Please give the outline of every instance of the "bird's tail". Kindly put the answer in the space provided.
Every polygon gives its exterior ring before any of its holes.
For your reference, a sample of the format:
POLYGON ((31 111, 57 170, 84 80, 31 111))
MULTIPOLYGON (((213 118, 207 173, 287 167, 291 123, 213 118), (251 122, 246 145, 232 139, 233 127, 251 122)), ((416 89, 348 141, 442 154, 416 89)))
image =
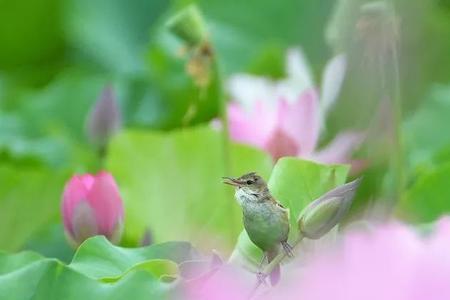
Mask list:
MULTIPOLYGON (((270 278, 271 285, 274 286, 279 282, 281 274, 280 267, 280 266, 278 263, 273 269, 269 276, 270 278)), ((272 251, 268 251, 267 254, 268 263, 269 263, 277 256, 278 252, 279 251, 273 250, 272 251)))

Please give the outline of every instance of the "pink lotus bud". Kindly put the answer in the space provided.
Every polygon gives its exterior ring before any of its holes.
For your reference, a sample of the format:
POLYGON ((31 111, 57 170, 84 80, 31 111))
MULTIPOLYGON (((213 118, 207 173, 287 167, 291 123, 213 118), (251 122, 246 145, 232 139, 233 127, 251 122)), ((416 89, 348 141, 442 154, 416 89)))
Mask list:
POLYGON ((70 240, 76 245, 80 244, 86 239, 92 236, 99 235, 103 235, 113 243, 119 242, 121 237, 124 216, 122 200, 119 193, 118 188, 112 175, 107 172, 102 171, 96 175, 87 174, 81 175, 74 175, 66 185, 64 190, 61 208, 66 234, 70 240))
POLYGON ((99 146, 103 146, 108 142, 109 138, 121 128, 122 124, 122 118, 120 109, 118 105, 114 91, 111 86, 106 86, 101 93, 97 101, 92 108, 87 121, 87 133, 92 143, 99 146))

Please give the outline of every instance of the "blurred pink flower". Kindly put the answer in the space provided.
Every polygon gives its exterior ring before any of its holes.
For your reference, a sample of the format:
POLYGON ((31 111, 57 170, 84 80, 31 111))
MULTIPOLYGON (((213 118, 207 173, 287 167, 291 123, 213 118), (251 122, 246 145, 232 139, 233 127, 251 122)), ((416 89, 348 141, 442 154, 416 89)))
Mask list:
MULTIPOLYGON (((393 222, 374 228, 370 231, 348 232, 336 246, 320 249, 317 253, 307 255, 285 265, 281 282, 274 289, 262 285, 257 291, 255 299, 266 300, 286 299, 319 300, 422 300, 426 299, 441 300, 450 300, 450 217, 445 217, 438 221, 434 231, 429 237, 422 237, 412 228, 397 222, 393 222)), ((185 299, 213 300, 230 299, 248 299, 256 280, 255 275, 243 269, 230 265, 225 265, 214 275, 187 286, 185 299)))
POLYGON ((267 79, 248 75, 234 75, 229 82, 229 90, 233 100, 228 107, 229 126, 230 134, 233 140, 255 146, 269 152, 275 161, 279 158, 285 156, 297 156, 325 163, 349 163, 351 154, 362 142, 363 134, 352 131, 344 132, 336 137, 329 146, 317 151, 317 146, 326 113, 333 105, 339 93, 340 87, 344 78, 346 65, 344 56, 340 55, 332 59, 325 69, 322 84, 321 98, 320 102, 318 92, 314 87, 308 67, 302 54, 299 50, 289 50, 286 64, 288 76, 286 79, 277 82, 273 82, 267 79))
POLYGON ((208 278, 204 278, 203 280, 198 280, 187 283, 185 290, 185 297, 182 299, 203 300, 226 300, 230 299, 237 300, 247 300, 250 293, 251 285, 256 278, 252 276, 251 281, 241 275, 245 274, 241 270, 230 265, 224 265, 208 278))
POLYGON ((268 299, 297 299, 297 296, 304 300, 357 300, 361 299, 370 300, 384 299, 389 300, 450 299, 450 218, 443 218, 439 222, 435 231, 430 237, 422 238, 410 228, 405 225, 394 223, 384 225, 370 233, 350 233, 344 239, 340 248, 325 254, 319 255, 298 271, 286 276, 286 280, 272 294, 268 299))
POLYGON ((78 245, 89 237, 96 235, 103 235, 108 238, 111 242, 116 243, 120 240, 122 229, 124 214, 122 200, 119 193, 118 188, 112 175, 104 171, 94 175, 89 174, 79 175, 74 175, 66 185, 63 194, 61 208, 66 234, 73 243, 78 245))

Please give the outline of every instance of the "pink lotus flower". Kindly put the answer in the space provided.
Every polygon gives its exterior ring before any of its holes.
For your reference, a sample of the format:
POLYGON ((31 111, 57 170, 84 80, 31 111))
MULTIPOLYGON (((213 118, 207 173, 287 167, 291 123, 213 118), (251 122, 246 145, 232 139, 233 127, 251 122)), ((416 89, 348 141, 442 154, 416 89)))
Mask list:
POLYGON ((397 223, 384 225, 370 233, 350 233, 343 241, 340 248, 319 255, 298 271, 286 276, 286 280, 269 299, 295 299, 297 294, 303 300, 357 300, 361 299, 370 300, 384 299, 389 300, 397 300, 450 299, 450 218, 446 217, 440 220, 434 233, 430 236, 425 238, 421 237, 408 226, 397 223))
POLYGON ((108 238, 111 242, 116 243, 120 240, 124 216, 123 205, 118 189, 114 179, 111 174, 103 171, 96 175, 86 174, 73 176, 66 185, 63 193, 61 209, 66 233, 70 241, 77 245, 81 243, 89 237, 96 235, 103 235, 108 238))
POLYGON ((331 60, 324 73, 322 84, 321 101, 319 101, 319 95, 313 84, 307 65, 299 50, 290 50, 287 56, 287 78, 277 82, 273 82, 267 79, 248 75, 234 75, 229 82, 229 91, 234 101, 229 104, 228 109, 230 135, 233 140, 255 146, 270 153, 275 161, 279 158, 285 156, 297 156, 325 163, 350 163, 350 156, 363 140, 363 134, 351 131, 340 134, 328 146, 318 151, 317 146, 326 113, 332 106, 339 93, 340 87, 344 77, 346 64, 344 55, 338 56, 331 60))

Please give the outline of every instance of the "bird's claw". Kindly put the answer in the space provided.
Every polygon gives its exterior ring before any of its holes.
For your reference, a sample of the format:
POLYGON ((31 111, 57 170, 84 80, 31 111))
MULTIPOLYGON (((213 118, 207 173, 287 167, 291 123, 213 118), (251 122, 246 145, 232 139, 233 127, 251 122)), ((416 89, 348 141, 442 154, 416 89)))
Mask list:
POLYGON ((287 256, 291 258, 294 257, 293 248, 288 242, 283 242, 281 243, 284 250, 287 256))

